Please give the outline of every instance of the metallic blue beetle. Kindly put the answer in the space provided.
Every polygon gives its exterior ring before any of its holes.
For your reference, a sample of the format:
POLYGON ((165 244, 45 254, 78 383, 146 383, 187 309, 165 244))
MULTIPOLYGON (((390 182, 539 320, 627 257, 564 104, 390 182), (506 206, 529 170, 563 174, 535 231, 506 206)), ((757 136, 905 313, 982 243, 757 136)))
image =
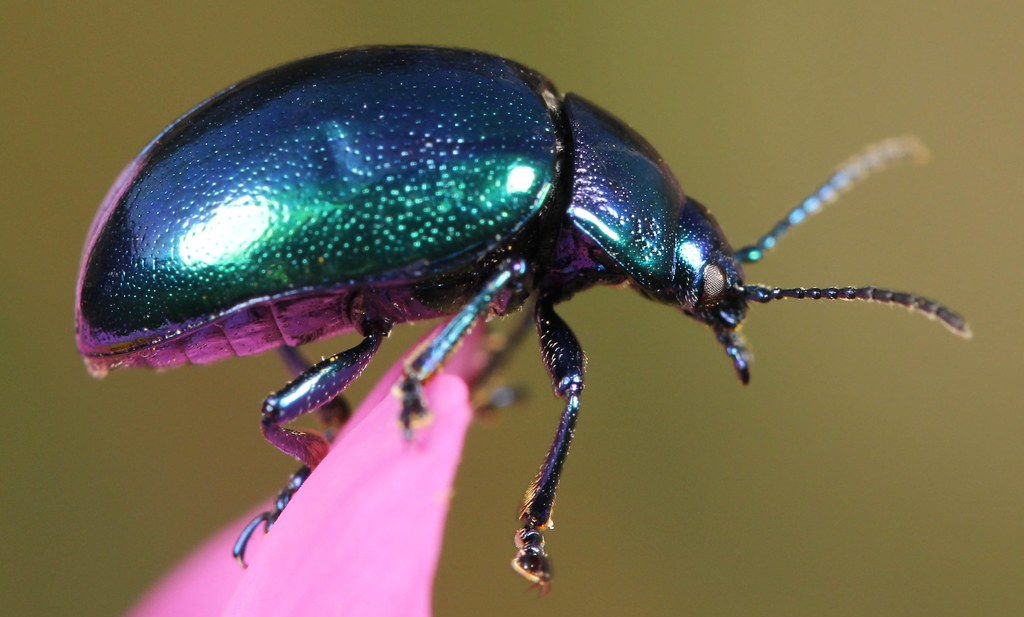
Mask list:
POLYGON ((580 96, 560 94, 542 75, 509 60, 471 51, 424 47, 370 47, 317 56, 273 69, 228 88, 187 113, 158 136, 121 175, 99 210, 88 237, 79 277, 76 318, 79 347, 94 374, 124 366, 169 367, 280 348, 298 377, 264 401, 261 426, 268 441, 304 463, 271 511, 256 518, 241 535, 235 554, 241 559, 247 539, 261 523, 267 529, 329 447, 324 436, 282 428, 290 420, 317 409, 339 409, 338 396, 363 371, 394 324, 451 315, 445 328, 409 360, 399 387, 406 430, 428 410, 420 390, 472 326, 487 316, 509 314, 529 302, 554 390, 565 403, 555 440, 522 505, 514 567, 528 579, 545 586, 551 573, 541 531, 549 523, 556 487, 575 427, 584 380, 584 351, 553 306, 596 284, 626 284, 651 299, 667 303, 710 327, 745 384, 748 380, 748 354, 738 330, 750 301, 766 302, 782 298, 826 298, 894 303, 936 318, 958 333, 968 334, 962 319, 941 305, 912 294, 870 288, 781 289, 745 284, 741 263, 758 261, 783 233, 871 172, 925 152, 913 138, 886 140, 848 161, 756 244, 734 252, 708 210, 685 194, 656 151, 625 124, 580 96), (309 367, 292 347, 353 329, 365 337, 358 345, 309 367))

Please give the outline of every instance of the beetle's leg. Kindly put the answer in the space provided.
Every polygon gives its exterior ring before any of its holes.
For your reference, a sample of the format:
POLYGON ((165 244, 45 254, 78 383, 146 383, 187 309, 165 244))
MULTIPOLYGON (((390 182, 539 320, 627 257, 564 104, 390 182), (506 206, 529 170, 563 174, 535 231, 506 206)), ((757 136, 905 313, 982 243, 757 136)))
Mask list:
POLYGON ((551 578, 550 563, 544 549, 544 541, 541 530, 551 525, 551 514, 561 471, 569 450, 579 412, 580 398, 584 383, 585 356, 577 339, 569 327, 554 311, 550 301, 542 299, 537 304, 535 318, 541 345, 542 356, 550 374, 556 395, 566 400, 555 437, 543 464, 525 496, 519 517, 523 525, 516 535, 515 542, 519 550, 512 564, 519 573, 545 590, 551 578))
POLYGON ((240 534, 233 548, 233 556, 245 567, 244 555, 249 540, 262 524, 265 533, 269 531, 290 501, 328 450, 332 429, 341 426, 350 414, 349 407, 340 394, 363 370, 375 354, 387 332, 369 335, 357 346, 310 366, 295 347, 282 347, 281 355, 286 366, 295 376, 292 382, 266 399, 264 404, 262 426, 265 437, 279 449, 301 460, 303 464, 291 477, 276 499, 272 509, 259 514, 250 521, 240 534), (286 429, 282 425, 312 410, 319 410, 328 430, 325 436, 286 429))
MULTIPOLYGON (((491 377, 505 365, 530 331, 533 321, 533 310, 525 309, 517 320, 516 324, 505 332, 491 334, 488 339, 488 356, 483 366, 473 377, 470 388, 474 392, 483 389, 491 377)), ((485 391, 473 408, 478 417, 485 417, 492 411, 510 406, 521 400, 524 395, 523 389, 515 386, 499 386, 485 391)))
POLYGON ((270 530, 292 498, 311 473, 311 468, 307 465, 302 465, 290 478, 287 484, 279 493, 271 510, 262 512, 253 518, 242 531, 234 544, 232 554, 241 566, 246 567, 245 552, 247 545, 256 530, 262 525, 265 533, 270 530))
MULTIPOLYGON (((258 514, 244 529, 237 540, 233 550, 234 557, 244 566, 244 551, 249 540, 259 526, 263 525, 264 533, 268 532, 285 508, 294 494, 299 489, 311 472, 311 468, 304 464, 296 472, 291 475, 286 485, 279 493, 272 509, 258 514)), ((351 415, 351 408, 343 395, 340 394, 316 410, 325 427, 324 436, 328 441, 333 441, 334 432, 344 425, 351 415)), ((296 346, 289 346, 278 347, 281 359, 294 380, 298 378, 313 366, 296 346)))
POLYGON ((329 449, 329 442, 322 435, 286 429, 283 425, 304 414, 319 408, 338 396, 365 368, 377 351, 387 332, 368 334, 362 342, 350 349, 325 359, 308 369, 279 391, 267 397, 263 405, 262 430, 267 440, 280 450, 298 459, 311 468, 315 468, 329 449))
MULTIPOLYGON (((325 427, 325 436, 329 441, 333 441, 333 433, 342 427, 352 414, 351 406, 343 394, 340 394, 317 409, 318 415, 325 427)), ((294 379, 296 378, 313 366, 296 346, 284 346, 278 348, 282 360, 294 379)))
POLYGON ((473 299, 456 314, 435 337, 426 342, 413 353, 405 365, 402 379, 396 387, 396 393, 402 398, 402 409, 399 420, 410 437, 414 421, 423 419, 428 412, 422 393, 422 386, 439 371, 449 356, 453 353, 464 336, 468 334, 477 320, 485 315, 499 294, 519 286, 527 272, 526 262, 522 260, 510 260, 503 263, 473 299))

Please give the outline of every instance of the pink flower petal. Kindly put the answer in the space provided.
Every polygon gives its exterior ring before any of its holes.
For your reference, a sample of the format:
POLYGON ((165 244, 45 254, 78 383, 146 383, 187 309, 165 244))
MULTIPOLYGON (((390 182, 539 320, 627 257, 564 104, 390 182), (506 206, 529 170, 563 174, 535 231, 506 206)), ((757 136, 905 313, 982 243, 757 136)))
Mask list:
POLYGON ((245 523, 244 519, 230 524, 205 542, 202 546, 181 562, 155 586, 127 613, 127 617, 211 617, 221 615, 246 572, 231 557, 231 547, 245 523))
MULTIPOLYGON (((243 571, 231 557, 232 544, 249 517, 242 519, 216 535, 180 564, 127 614, 131 617, 224 615, 237 616, 341 615, 414 617, 431 615, 431 595, 455 473, 472 413, 464 377, 441 373, 426 386, 425 395, 434 413, 432 423, 418 430, 411 442, 404 439, 396 421, 400 403, 389 393, 400 372, 401 361, 390 369, 339 434, 333 449, 306 482, 266 537, 254 537, 247 553, 249 568, 243 571)), ((468 377, 479 368, 479 333, 450 361, 448 369, 468 377)))

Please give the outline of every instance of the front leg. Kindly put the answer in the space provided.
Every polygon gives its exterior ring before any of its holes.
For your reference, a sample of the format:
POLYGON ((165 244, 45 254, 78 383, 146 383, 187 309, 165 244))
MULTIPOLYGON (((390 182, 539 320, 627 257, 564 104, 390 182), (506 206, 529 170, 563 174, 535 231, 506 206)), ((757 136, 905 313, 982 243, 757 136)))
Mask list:
POLYGON ((476 321, 485 315, 502 292, 512 291, 521 286, 527 273, 527 266, 525 260, 510 260, 502 263, 473 299, 460 310, 435 337, 426 342, 411 355, 404 368, 402 379, 396 387, 396 394, 403 400, 400 420, 407 437, 411 437, 414 423, 423 420, 427 414, 427 408, 422 393, 422 386, 439 371, 461 341, 471 330, 476 321))
POLYGON ((570 447, 579 412, 580 398, 584 383, 585 356, 577 339, 569 327, 555 312, 549 300, 541 299, 536 306, 535 319, 540 339, 542 355, 551 377, 556 395, 566 401, 555 437, 543 464, 525 496, 519 517, 523 525, 516 535, 515 542, 519 550, 512 564, 519 573, 545 590, 551 577, 550 562, 544 548, 544 540, 541 530, 551 525, 551 514, 560 475, 570 447))

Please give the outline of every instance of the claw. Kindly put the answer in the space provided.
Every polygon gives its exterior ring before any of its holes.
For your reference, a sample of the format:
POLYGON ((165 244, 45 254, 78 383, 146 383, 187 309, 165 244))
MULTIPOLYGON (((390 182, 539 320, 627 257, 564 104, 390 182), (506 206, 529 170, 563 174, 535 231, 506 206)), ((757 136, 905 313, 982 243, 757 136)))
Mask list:
POLYGON ((549 592, 551 576, 551 566, 550 561, 544 549, 544 540, 540 531, 533 527, 525 527, 516 532, 515 543, 519 550, 511 565, 518 573, 532 583, 531 588, 538 588, 542 596, 549 592))
POLYGON ((241 567, 246 568, 245 553, 248 544, 258 527, 262 524, 264 528, 264 534, 268 533, 294 495, 299 489, 311 473, 311 469, 307 466, 303 466, 290 477, 288 482, 278 495, 275 501, 273 509, 259 513, 249 522, 239 535, 232 550, 232 554, 241 567))
POLYGON ((420 382, 414 379, 407 378, 395 386, 394 394, 402 400, 402 409, 399 417, 399 421, 406 439, 412 439, 416 429, 426 426, 431 420, 430 414, 424 399, 420 382))
POLYGON ((245 560, 245 551, 248 543, 258 526, 262 523, 265 528, 264 533, 268 532, 271 525, 270 519, 272 511, 265 511, 255 516, 246 526, 240 534, 235 543, 232 552, 233 556, 242 568, 247 568, 247 563, 245 560))

